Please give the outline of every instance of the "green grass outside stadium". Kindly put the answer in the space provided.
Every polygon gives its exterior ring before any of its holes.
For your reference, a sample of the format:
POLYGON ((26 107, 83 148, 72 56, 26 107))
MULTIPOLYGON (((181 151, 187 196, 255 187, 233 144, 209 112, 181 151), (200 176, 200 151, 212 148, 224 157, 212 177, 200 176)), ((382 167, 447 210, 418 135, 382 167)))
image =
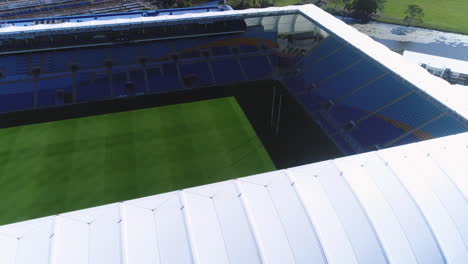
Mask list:
MULTIPOLYGON (((375 18, 377 21, 396 24, 407 25, 403 20, 405 16, 405 11, 409 5, 413 4, 418 5, 423 8, 425 15, 423 23, 413 25, 413 26, 444 31, 464 34, 468 34, 468 21, 467 17, 468 9, 468 1, 464 0, 446 0, 442 1, 436 0, 386 0, 383 10, 379 11, 375 18)), ((276 6, 284 6, 304 3, 300 0, 278 0, 276 6)), ((325 6, 321 7, 329 10, 335 7, 334 1, 327 1, 328 2, 325 6)), ((340 10, 340 6, 338 4, 338 10, 340 10)))

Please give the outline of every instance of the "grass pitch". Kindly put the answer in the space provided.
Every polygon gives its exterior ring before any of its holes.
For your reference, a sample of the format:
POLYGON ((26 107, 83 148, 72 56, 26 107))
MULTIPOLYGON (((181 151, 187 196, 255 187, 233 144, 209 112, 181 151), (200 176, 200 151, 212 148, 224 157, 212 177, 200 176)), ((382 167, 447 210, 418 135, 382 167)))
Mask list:
POLYGON ((24 126, 0 129, 0 225, 13 222, 165 192, 178 189, 274 170, 274 165, 237 102, 233 97, 176 105, 138 110, 24 126))

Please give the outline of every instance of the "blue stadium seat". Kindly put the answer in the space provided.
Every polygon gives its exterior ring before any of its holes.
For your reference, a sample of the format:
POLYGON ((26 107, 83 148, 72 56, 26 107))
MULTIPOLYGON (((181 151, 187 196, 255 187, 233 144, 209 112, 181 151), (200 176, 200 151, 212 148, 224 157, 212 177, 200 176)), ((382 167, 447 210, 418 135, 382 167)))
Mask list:
POLYGON ((338 104, 342 104, 356 109, 360 109, 366 112, 373 112, 383 106, 393 102, 397 99, 403 96, 411 91, 410 89, 399 82, 393 77, 390 75, 386 75, 386 76, 366 86, 340 101, 338 104))
POLYGON ((178 78, 176 67, 174 63, 167 63, 162 65, 163 74, 160 73, 160 69, 156 68, 148 69, 148 75, 151 92, 156 93, 166 92, 170 91, 174 91, 182 89, 180 82, 178 78))
POLYGON ((190 49, 179 53, 180 57, 183 58, 192 58, 199 57, 201 56, 200 51, 201 50, 195 49, 190 49))
POLYGON ((355 65, 320 84, 319 85, 318 93, 319 93, 326 98, 331 99, 335 99, 340 97, 365 84, 383 74, 383 71, 375 66, 374 64, 366 60, 363 60, 355 65))
POLYGON ((99 49, 86 49, 84 50, 76 50, 74 55, 76 58, 76 60, 80 67, 80 69, 87 68, 103 67, 104 63, 106 54, 103 50, 99 49))
POLYGON ((357 127, 351 131, 351 135, 362 145, 366 148, 375 146, 376 145, 382 145, 398 137, 405 133, 403 129, 396 127, 392 124, 381 118, 377 116, 372 116, 358 123, 357 127))
POLYGON ((32 80, 20 82, 4 84, 0 85, 0 112, 10 112, 29 109, 33 108, 34 100, 34 95, 33 90, 34 84, 32 80))
MULTIPOLYGON (((1 56, 0 59, 0 70, 3 74, 5 76, 12 76, 17 74, 17 67, 20 65, 17 65, 17 56, 19 55, 10 55, 8 56, 1 56)), ((27 68, 25 68, 24 71, 25 73, 27 70, 27 68)))
POLYGON ((216 60, 212 61, 212 66, 216 81, 218 84, 222 84, 233 83, 237 82, 243 78, 241 70, 237 60, 233 59, 224 59, 222 60, 216 60))
POLYGON ((42 66, 41 64, 42 73, 51 73, 53 68, 52 61, 52 54, 50 53, 43 53, 43 57, 42 66))
POLYGON ((258 52, 259 50, 257 46, 251 45, 241 45, 240 44, 239 49, 241 53, 245 53, 258 52))
POLYGON ((278 66, 278 55, 276 54, 269 54, 271 55, 267 55, 270 61, 273 68, 274 69, 276 69, 278 66))
POLYGON ((32 92, 28 92, 30 93, 19 93, 3 95, 0 95, 0 112, 12 112, 22 110, 27 110, 33 108, 33 100, 34 96, 32 92))
POLYGON ((87 74, 89 75, 80 76, 79 84, 77 90, 77 102, 86 102, 106 99, 110 98, 110 91, 108 77, 107 73, 101 72, 103 73, 96 73, 95 75, 87 74))
POLYGON ((393 144, 392 144, 387 147, 392 147, 402 145, 418 142, 424 140, 417 137, 413 134, 409 134, 393 144))
POLYGON ((53 72, 62 72, 69 71, 69 66, 71 62, 71 58, 72 58, 70 49, 66 51, 55 51, 51 53, 51 65, 50 70, 53 72))
POLYGON ((246 32, 242 33, 242 36, 250 39, 261 40, 271 40, 276 42, 276 41, 278 37, 278 33, 275 31, 263 31, 263 27, 261 26, 256 27, 258 28, 249 28, 246 32))
POLYGON ((318 106, 321 101, 322 98, 319 97, 314 94, 315 93, 305 91, 301 93, 298 93, 296 96, 302 103, 307 109, 309 111, 314 111, 318 109, 319 109, 318 106))
POLYGON ((46 107, 53 106, 57 105, 56 98, 57 94, 57 90, 49 89, 42 89, 44 90, 39 90, 38 95, 38 107, 46 107))
POLYGON ((312 82, 318 82, 337 72, 342 69, 351 64, 357 61, 360 57, 360 55, 350 48, 345 47, 332 54, 324 59, 311 61, 307 59, 305 60, 303 65, 304 69, 307 73, 305 76, 306 80, 312 82))
POLYGON ((174 51, 174 50, 171 45, 172 42, 168 41, 162 41, 160 42, 147 43, 145 44, 140 46, 141 51, 143 56, 143 54, 149 58, 149 59, 154 60, 166 57, 174 51))
POLYGON ((125 72, 118 72, 112 74, 112 83, 115 97, 123 97, 128 96, 128 94, 126 88, 127 79, 126 74, 125 72))
POLYGON ((174 48, 173 52, 178 52, 176 53, 180 54, 187 52, 190 52, 191 50, 198 49, 198 48, 203 42, 207 42, 208 40, 204 38, 187 38, 185 39, 179 39, 176 41, 169 41, 170 45, 174 48))
POLYGON ((14 73, 12 72, 13 75, 18 75, 16 76, 25 75, 29 75, 30 73, 29 60, 29 56, 26 54, 16 55, 16 68, 14 73))
POLYGON ((177 76, 177 68, 175 63, 165 63, 163 64, 162 65, 163 75, 166 76, 173 76, 171 75, 177 76))
MULTIPOLYGON (((346 155, 351 155, 356 153, 356 149, 355 151, 351 146, 350 143, 347 142, 341 134, 338 134, 331 137, 332 140, 341 151, 346 155)), ((362 147, 361 145, 360 147, 362 147)))
POLYGON ((287 89, 294 94, 301 93, 306 90, 307 85, 302 77, 302 74, 301 76, 297 76, 294 74, 290 74, 283 78, 283 80, 284 84, 287 89))
POLYGON ((109 54, 116 65, 126 65, 139 63, 138 62, 139 47, 137 46, 116 46, 114 47, 110 47, 105 49, 108 54, 109 54))
POLYGON ((339 123, 343 125, 347 123, 348 121, 352 120, 356 120, 368 114, 368 112, 364 111, 361 109, 353 107, 343 104, 337 104, 332 107, 330 111, 330 115, 334 117, 332 118, 337 121, 339 123))
POLYGON ((314 119, 325 132, 328 135, 334 134, 339 128, 340 127, 335 127, 331 121, 329 115, 328 117, 328 113, 321 111, 323 112, 316 112, 313 116, 314 119))
POLYGON ((216 46, 211 48, 212 52, 212 53, 214 56, 218 56, 231 55, 231 51, 230 47, 226 46, 216 46))
POLYGON ((435 138, 460 133, 467 132, 467 124, 462 123, 462 121, 455 119, 452 115, 448 114, 426 125, 420 129, 420 132, 428 134, 435 138))
POLYGON ((267 78, 268 77, 272 75, 273 70, 269 64, 265 56, 250 56, 248 57, 242 57, 240 60, 249 80, 254 80, 267 78))
POLYGON ((434 118, 438 115, 443 111, 431 103, 427 101, 420 95, 415 93, 397 102, 391 106, 379 112, 378 114, 386 117, 406 124, 414 128, 434 118))
POLYGON ((321 41, 317 45, 317 46, 312 49, 309 53, 304 60, 304 63, 308 64, 313 62, 318 59, 332 52, 343 45, 341 42, 331 36, 321 41))
POLYGON ((57 92, 59 90, 63 91, 63 93, 67 93, 71 99, 72 89, 72 80, 71 75, 67 75, 69 76, 64 76, 56 78, 51 79, 39 80, 38 85, 39 88, 38 93, 38 107, 44 107, 53 106, 57 104, 56 102, 57 92))
POLYGON ((180 68, 182 77, 186 83, 186 87, 192 88, 206 86, 213 85, 213 81, 209 69, 207 62, 199 62, 201 63, 196 63, 184 64, 180 65, 180 68))
POLYGON ((130 81, 134 84, 135 90, 135 92, 137 95, 144 94, 146 89, 145 83, 143 70, 141 69, 137 69, 130 71, 130 81))

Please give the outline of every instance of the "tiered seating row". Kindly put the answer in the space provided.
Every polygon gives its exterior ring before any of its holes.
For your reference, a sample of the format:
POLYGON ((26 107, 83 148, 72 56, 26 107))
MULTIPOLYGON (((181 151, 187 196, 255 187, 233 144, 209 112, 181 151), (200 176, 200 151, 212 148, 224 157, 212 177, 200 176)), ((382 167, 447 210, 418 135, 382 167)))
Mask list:
POLYGON ((426 100, 419 94, 413 94, 408 96, 392 105, 392 106, 382 110, 379 114, 391 119, 396 120, 400 122, 408 125, 415 128, 432 119, 436 117, 443 111, 426 100))
POLYGON ((448 114, 422 127, 419 131, 429 134, 434 137, 440 137, 452 134, 456 134, 466 132, 467 129, 466 124, 462 123, 462 121, 458 120, 454 117, 452 115, 448 114))
POLYGON ((393 139, 394 139, 402 135, 405 131, 391 123, 377 116, 371 116, 371 117, 359 123, 359 125, 349 133, 360 143, 367 148, 371 148, 377 145, 382 145, 393 139))
POLYGON ((27 82, 10 83, 0 86, 0 111, 3 112, 16 111, 26 109, 31 109, 34 104, 34 100, 33 89, 34 85, 33 81, 25 81, 27 82))
MULTIPOLYGON (((408 88, 399 83, 389 74, 378 80, 358 90, 341 101, 337 102, 337 105, 345 105, 352 108, 359 109, 368 113, 373 112, 382 107, 393 102, 410 91, 408 88)), ((365 113, 359 113, 358 115, 343 117, 338 115, 334 115, 336 119, 342 122, 346 122, 350 120, 357 120, 367 114, 365 113)))
POLYGON ((318 60, 312 61, 308 60, 304 61, 303 67, 304 71, 313 74, 306 74, 307 81, 312 82, 318 83, 322 80, 328 77, 328 76, 357 61, 360 57, 356 52, 348 48, 343 48, 339 50, 335 51, 330 50, 330 46, 327 52, 331 51, 330 55, 318 60), (316 64, 321 66, 317 67, 314 67, 316 64))
POLYGON ((305 59, 304 60, 304 64, 310 64, 314 62, 322 57, 327 55, 334 51, 335 50, 343 46, 343 44, 334 38, 332 37, 328 37, 320 42, 309 54, 307 54, 305 59))
POLYGON ((418 141, 428 138, 453 134, 468 131, 468 126, 448 115, 438 119, 445 111, 424 98, 417 89, 402 81, 396 76, 357 52, 351 46, 342 46, 334 37, 329 37, 318 44, 316 48, 309 53, 300 67, 304 70, 299 74, 290 74, 283 80, 289 89, 306 107, 310 112, 327 111, 327 115, 323 116, 322 124, 327 122, 340 125, 330 134, 339 135, 344 130, 361 144, 364 149, 370 149, 380 146, 386 146, 418 141), (393 142, 401 137, 399 141, 393 142))
POLYGON ((0 105, 0 112, 7 112, 79 102, 85 102, 110 98, 143 94, 148 92, 156 93, 236 82, 245 77, 249 80, 268 78, 274 71, 268 59, 275 60, 277 56, 270 54, 267 60, 265 51, 259 48, 262 43, 276 38, 276 34, 256 32, 256 36, 265 36, 254 41, 250 38, 221 36, 199 39, 172 40, 138 44, 137 46, 119 46, 66 50, 5 56, 0 57, 0 64, 9 66, 0 68, 0 99, 10 103, 0 105), (38 74, 37 91, 34 91, 34 71, 38 74), (73 84, 76 88, 76 98, 73 98, 73 84), (37 92, 36 105, 33 98, 37 92), (72 71, 76 71, 74 81, 72 71), (25 102, 15 102, 24 98, 25 102), (16 93, 25 94, 17 97, 16 93), (30 83, 26 86, 24 80, 30 83))
POLYGON ((377 79, 385 73, 374 66, 366 60, 364 60, 355 64, 351 67, 346 70, 319 84, 319 89, 317 89, 317 93, 323 96, 332 100, 335 100, 352 92, 353 91, 370 82, 377 79))

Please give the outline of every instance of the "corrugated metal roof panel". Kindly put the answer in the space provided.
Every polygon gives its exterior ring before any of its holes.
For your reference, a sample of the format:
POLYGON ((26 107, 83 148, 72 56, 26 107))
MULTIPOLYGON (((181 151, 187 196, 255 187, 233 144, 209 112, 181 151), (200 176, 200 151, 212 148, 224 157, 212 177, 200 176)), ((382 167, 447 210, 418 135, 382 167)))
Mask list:
POLYGON ((378 185, 373 178, 373 173, 381 173, 380 170, 374 171, 372 167, 368 165, 370 159, 375 158, 373 155, 363 154, 335 160, 334 162, 339 169, 343 172, 343 176, 349 184, 352 190, 362 206, 374 228, 377 236, 381 243, 390 263, 418 263, 412 247, 396 215, 395 215, 392 207, 381 191, 378 185))
POLYGON ((0 263, 235 263, 418 263, 422 264, 445 263, 465 263, 468 259, 467 249, 468 225, 468 204, 463 187, 468 178, 465 168, 468 155, 468 133, 448 137, 282 170, 194 188, 32 220, 0 227, 0 263))

